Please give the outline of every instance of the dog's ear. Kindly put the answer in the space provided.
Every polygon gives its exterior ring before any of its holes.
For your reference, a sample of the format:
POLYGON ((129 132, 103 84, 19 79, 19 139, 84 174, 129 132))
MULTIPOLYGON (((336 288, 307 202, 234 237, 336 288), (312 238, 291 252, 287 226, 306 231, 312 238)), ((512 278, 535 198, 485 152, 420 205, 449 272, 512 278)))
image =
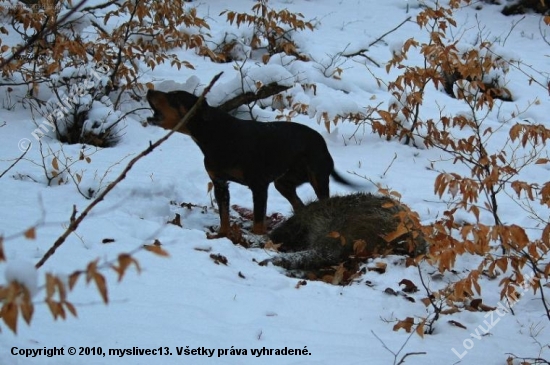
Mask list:
MULTIPOLYGON (((169 93, 171 102, 174 107, 178 107, 184 106, 187 112, 195 105, 200 98, 191 93, 185 91, 179 90, 181 91, 176 91, 169 93)), ((208 105, 205 100, 202 106, 208 105)))

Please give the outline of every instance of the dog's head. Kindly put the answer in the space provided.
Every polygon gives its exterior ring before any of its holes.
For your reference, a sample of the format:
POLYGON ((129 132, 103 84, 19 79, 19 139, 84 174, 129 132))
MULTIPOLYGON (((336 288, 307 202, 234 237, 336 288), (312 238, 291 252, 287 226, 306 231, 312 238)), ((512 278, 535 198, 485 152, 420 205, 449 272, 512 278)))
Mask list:
MULTIPOLYGON (((173 129, 187 113, 197 101, 199 98, 185 91, 181 91, 163 92, 150 89, 147 93, 147 99, 154 113, 152 117, 147 118, 148 123, 160 126, 166 129, 173 129)), ((178 130, 181 132, 186 134, 190 134, 185 125, 178 130)))

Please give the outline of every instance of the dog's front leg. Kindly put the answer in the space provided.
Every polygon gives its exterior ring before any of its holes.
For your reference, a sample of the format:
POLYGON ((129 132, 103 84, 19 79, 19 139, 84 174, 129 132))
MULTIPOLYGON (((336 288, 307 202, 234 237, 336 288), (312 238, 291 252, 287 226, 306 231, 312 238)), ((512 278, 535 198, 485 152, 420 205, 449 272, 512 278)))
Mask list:
POLYGON ((253 196, 253 200, 254 210, 253 208, 254 221, 252 231, 252 233, 257 234, 266 234, 265 220, 266 214, 268 185, 262 185, 251 187, 253 196))
POLYGON ((220 227, 217 235, 224 237, 228 235, 230 226, 229 215, 230 194, 227 181, 213 177, 212 181, 214 186, 214 193, 218 206, 219 213, 220 219, 220 227))

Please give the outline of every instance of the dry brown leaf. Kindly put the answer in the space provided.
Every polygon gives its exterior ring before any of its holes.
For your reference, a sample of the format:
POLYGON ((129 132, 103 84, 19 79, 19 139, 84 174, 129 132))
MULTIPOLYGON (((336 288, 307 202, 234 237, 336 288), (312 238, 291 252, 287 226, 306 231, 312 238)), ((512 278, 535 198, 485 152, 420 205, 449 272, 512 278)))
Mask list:
POLYGON ((53 168, 58 171, 59 171, 59 167, 58 160, 57 158, 53 158, 52 163, 51 163, 53 168))
POLYGON ((34 311, 34 307, 32 302, 28 296, 27 296, 24 301, 20 304, 21 314, 23 318, 28 325, 30 325, 34 311))
POLYGON ((175 218, 170 221, 166 222, 169 224, 172 224, 183 228, 183 226, 181 222, 181 217, 179 213, 176 213, 175 216, 175 218))
POLYGON ((454 306, 452 306, 452 307, 448 309, 442 310, 439 312, 443 315, 448 315, 460 312, 460 309, 458 307, 454 306))
POLYGON ((73 304, 68 302, 64 302, 64 304, 65 306, 74 317, 77 317, 77 312, 73 304))
POLYGON ((418 291, 418 289, 416 285, 410 280, 406 279, 402 279, 399 283, 399 285, 405 285, 405 289, 404 287, 403 291, 409 293, 414 293, 418 291))
POLYGON ((118 257, 118 266, 113 265, 113 269, 117 272, 119 276, 118 279, 119 283, 121 281, 128 267, 133 264, 138 272, 138 273, 142 272, 138 262, 130 255, 128 254, 120 254, 118 257))
POLYGON ((160 256, 167 257, 169 256, 169 253, 161 248, 159 243, 158 245, 156 240, 155 243, 152 245, 146 245, 148 244, 143 245, 144 249, 155 254, 160 256))
POLYGON ((56 309, 56 315, 60 317, 65 320, 66 318, 66 314, 65 310, 62 305, 62 304, 58 302, 53 302, 55 303, 54 305, 56 309))
POLYGON ((12 302, 4 304, 0 312, 2 319, 6 325, 12 332, 17 333, 17 325, 18 309, 16 304, 12 302))
POLYGON ((417 263, 415 258, 411 257, 406 257, 405 260, 405 267, 407 267, 407 268, 411 266, 417 266, 417 263))
POLYGON ((408 333, 410 333, 414 324, 414 319, 411 317, 407 317, 407 318, 403 320, 399 320, 395 325, 394 324, 393 331, 398 331, 399 329, 403 329, 408 333))
POLYGON ((10 292, 9 288, 7 288, 3 286, 0 285, 0 303, 8 301, 7 300, 7 298, 10 293, 8 292, 10 292))
POLYGON ((73 273, 69 276, 68 285, 69 283, 69 288, 71 291, 74 287, 81 273, 82 272, 78 271, 73 273))
POLYGON ((378 274, 383 274, 386 272, 387 264, 388 263, 382 262, 376 262, 374 266, 368 266, 367 269, 369 271, 374 271, 380 273, 378 274))
POLYGON ((32 240, 36 239, 36 231, 35 227, 32 227, 28 229, 24 232, 24 237, 28 239, 32 239, 32 240))
POLYGON ((425 320, 424 321, 418 325, 415 331, 421 338, 424 338, 424 334, 425 334, 424 330, 425 320))
POLYGON ((327 234, 327 237, 334 238, 340 238, 340 233, 335 231, 332 231, 327 234))
POLYGON ((367 249, 367 245, 365 240, 360 239, 354 241, 353 248, 354 254, 358 256, 364 254, 366 254, 367 249))
POLYGON ((93 275, 93 279, 96 284, 98 290, 105 304, 109 303, 108 302, 108 297, 107 290, 106 281, 103 275, 97 272, 93 275))
POLYGON ((276 244, 271 240, 269 240, 265 243, 264 248, 265 250, 269 250, 273 251, 278 252, 280 247, 283 245, 281 244, 276 244))
POLYGON ((344 281, 344 277, 347 270, 346 269, 343 263, 342 262, 339 266, 335 267, 335 271, 332 277, 332 279, 331 283, 334 285, 339 285, 343 283, 344 281))
POLYGON ((48 298, 45 300, 47 305, 55 320, 56 318, 57 320, 58 314, 56 302, 49 298, 48 298))
POLYGON ((55 292, 55 288, 56 284, 55 285, 55 280, 52 274, 48 273, 46 275, 46 297, 48 298, 52 298, 55 292))
POLYGON ((403 223, 400 223, 395 231, 383 236, 383 239, 387 242, 391 242, 405 234, 408 233, 408 229, 406 227, 403 223))
POLYGON ((423 298, 420 300, 427 308, 430 304, 431 306, 431 300, 428 298, 423 298))
POLYGON ((6 260, 3 244, 4 239, 3 236, 0 236, 0 262, 5 262, 6 260))

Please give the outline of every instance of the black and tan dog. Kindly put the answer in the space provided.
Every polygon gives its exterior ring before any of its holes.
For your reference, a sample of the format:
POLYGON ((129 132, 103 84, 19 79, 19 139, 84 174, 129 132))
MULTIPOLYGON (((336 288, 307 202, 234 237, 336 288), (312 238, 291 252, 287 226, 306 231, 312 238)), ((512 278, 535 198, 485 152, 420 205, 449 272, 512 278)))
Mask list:
MULTIPOLYGON (((296 193, 296 188, 306 182, 310 183, 319 199, 329 198, 329 175, 342 184, 351 185, 334 171, 334 164, 323 137, 317 132, 307 126, 290 122, 260 122, 238 119, 204 102, 197 114, 177 131, 191 136, 204 154, 204 164, 214 186, 214 193, 218 205, 221 224, 218 235, 223 236, 227 235, 230 227, 229 216, 229 197, 228 180, 248 186, 253 194, 254 215, 253 234, 266 234, 265 222, 268 188, 269 184, 273 181, 276 188, 291 204, 294 210, 299 210, 304 205, 296 193)), ((155 115, 148 119, 149 122, 167 129, 173 129, 197 101, 198 97, 184 91, 165 92, 149 90, 146 97, 155 115)))

